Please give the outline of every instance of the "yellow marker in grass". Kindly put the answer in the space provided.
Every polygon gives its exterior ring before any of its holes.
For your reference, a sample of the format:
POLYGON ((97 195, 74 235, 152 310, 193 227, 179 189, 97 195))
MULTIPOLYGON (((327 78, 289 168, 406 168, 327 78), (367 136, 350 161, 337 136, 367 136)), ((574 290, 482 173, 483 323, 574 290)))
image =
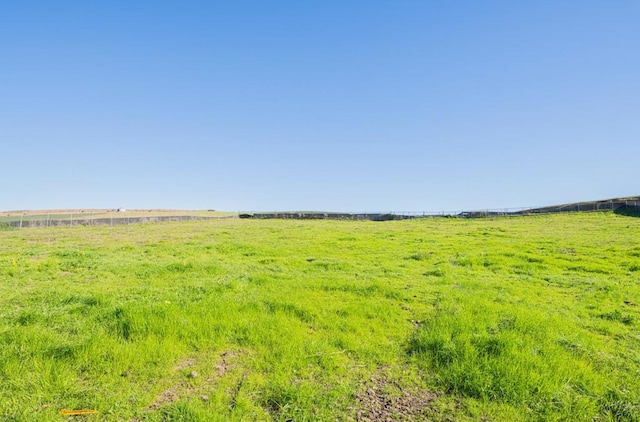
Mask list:
POLYGON ((97 411, 95 410, 82 409, 80 410, 73 410, 63 409, 59 411, 61 415, 73 416, 76 415, 84 415, 97 413, 97 411))

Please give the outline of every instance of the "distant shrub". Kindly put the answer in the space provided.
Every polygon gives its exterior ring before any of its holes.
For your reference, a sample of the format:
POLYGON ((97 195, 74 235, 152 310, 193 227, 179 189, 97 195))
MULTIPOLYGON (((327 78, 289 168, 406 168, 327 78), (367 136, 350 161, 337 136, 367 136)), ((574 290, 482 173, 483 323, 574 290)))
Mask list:
POLYGON ((396 215, 389 213, 385 214, 380 215, 379 220, 380 221, 389 221, 394 220, 397 218, 396 215))

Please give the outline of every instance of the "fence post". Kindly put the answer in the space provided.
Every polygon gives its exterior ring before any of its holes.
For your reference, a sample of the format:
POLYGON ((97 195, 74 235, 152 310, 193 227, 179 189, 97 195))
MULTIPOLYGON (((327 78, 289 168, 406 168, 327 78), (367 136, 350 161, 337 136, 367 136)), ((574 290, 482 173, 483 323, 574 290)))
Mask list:
POLYGON ((20 228, 22 228, 23 217, 24 213, 21 214, 20 223, 20 228))

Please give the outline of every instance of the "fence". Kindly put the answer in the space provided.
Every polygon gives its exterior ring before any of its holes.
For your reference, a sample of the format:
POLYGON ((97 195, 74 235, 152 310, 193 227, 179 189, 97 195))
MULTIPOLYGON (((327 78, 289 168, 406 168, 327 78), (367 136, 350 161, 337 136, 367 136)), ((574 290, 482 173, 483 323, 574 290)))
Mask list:
POLYGON ((194 216, 190 215, 166 216, 137 216, 133 217, 113 216, 103 216, 95 217, 91 215, 85 215, 75 216, 72 214, 65 217, 51 218, 51 216, 33 216, 25 215, 3 218, 4 221, 0 220, 0 224, 3 224, 17 228, 52 227, 67 226, 109 226, 126 224, 130 224, 162 222, 178 222, 200 220, 218 220, 239 218, 237 215, 217 216, 194 216))
POLYGON ((160 222, 174 222, 208 220, 221 220, 241 218, 264 219, 321 219, 387 221, 417 218, 438 217, 478 218, 504 216, 517 216, 571 212, 604 211, 606 210, 632 212, 640 215, 640 197, 576 203, 545 207, 527 207, 492 209, 469 211, 443 211, 433 212, 429 211, 417 212, 406 211, 384 212, 357 212, 349 213, 327 212, 256 212, 216 216, 184 215, 140 216, 123 216, 119 214, 104 215, 105 213, 92 214, 44 215, 23 215, 7 217, 0 217, 0 224, 18 228, 69 226, 110 226, 115 225, 160 222))
POLYGON ((451 217, 474 218, 505 216, 515 216, 571 212, 603 211, 608 210, 614 211, 623 209, 635 212, 640 212, 640 198, 631 198, 577 203, 545 207, 526 207, 491 209, 468 211, 423 211, 419 212, 409 211, 371 212, 362 213, 358 212, 344 213, 318 212, 273 212, 267 213, 261 212, 239 214, 239 218, 270 219, 325 219, 382 221, 432 217, 451 217))
POLYGON ((508 216, 529 215, 559 213, 568 212, 616 211, 624 210, 635 212, 640 212, 640 199, 634 199, 627 200, 614 200, 587 202, 567 204, 555 206, 539 207, 529 207, 496 209, 491 209, 475 211, 465 211, 455 214, 457 216, 471 218, 501 216, 508 216))
POLYGON ((400 213, 346 213, 324 212, 281 212, 240 214, 238 218, 271 219, 322 219, 345 220, 360 220, 383 221, 405 219, 414 218, 413 216, 400 213))

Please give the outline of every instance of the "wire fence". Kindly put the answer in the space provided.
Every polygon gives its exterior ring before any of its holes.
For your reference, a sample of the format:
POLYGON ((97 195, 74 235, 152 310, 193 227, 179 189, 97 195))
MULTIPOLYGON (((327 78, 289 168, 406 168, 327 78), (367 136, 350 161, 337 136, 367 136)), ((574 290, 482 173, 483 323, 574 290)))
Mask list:
POLYGON ((128 216, 120 214, 90 213, 71 214, 47 214, 37 215, 23 214, 0 217, 0 224, 16 228, 54 227, 89 226, 108 226, 147 223, 170 222, 198 221, 203 220, 218 220, 239 218, 237 214, 233 214, 217 216, 185 215, 167 215, 145 216, 136 215, 128 216))
POLYGON ((240 219, 319 219, 383 221, 433 217, 480 218, 508 216, 517 216, 573 212, 608 211, 630 212, 640 216, 640 198, 586 202, 544 207, 524 207, 491 209, 468 211, 461 210, 453 211, 419 211, 359 212, 340 213, 336 212, 257 212, 229 213, 214 216, 200 215, 124 215, 120 213, 93 213, 45 214, 35 215, 24 213, 17 215, 6 215, 0 217, 0 225, 18 228, 77 226, 110 226, 128 224, 217 220, 240 219))
POLYGON ((613 200, 586 202, 544 207, 526 207, 489 209, 469 211, 463 210, 437 211, 399 211, 377 212, 350 212, 346 213, 330 212, 257 212, 241 213, 238 218, 268 219, 272 218, 281 219, 341 219, 381 221, 407 219, 411 218, 442 217, 476 218, 504 216, 515 216, 569 212, 607 211, 626 210, 634 212, 640 212, 640 197, 622 200, 613 200))

